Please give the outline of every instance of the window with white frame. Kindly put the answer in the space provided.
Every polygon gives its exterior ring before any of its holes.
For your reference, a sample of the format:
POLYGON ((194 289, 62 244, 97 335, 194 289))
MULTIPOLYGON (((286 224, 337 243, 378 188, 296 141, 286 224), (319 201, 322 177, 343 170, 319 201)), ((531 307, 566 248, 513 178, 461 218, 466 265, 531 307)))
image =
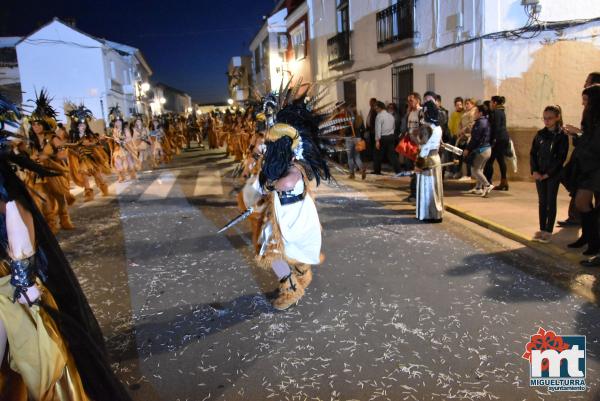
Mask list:
POLYGON ((303 22, 292 30, 290 34, 294 55, 295 60, 300 60, 305 58, 306 54, 306 30, 305 23, 303 22))

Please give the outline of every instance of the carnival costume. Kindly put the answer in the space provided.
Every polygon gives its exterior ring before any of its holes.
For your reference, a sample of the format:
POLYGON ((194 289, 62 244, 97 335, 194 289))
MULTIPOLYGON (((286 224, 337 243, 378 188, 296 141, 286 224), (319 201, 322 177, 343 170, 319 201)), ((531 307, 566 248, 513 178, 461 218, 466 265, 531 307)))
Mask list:
POLYGON ((42 177, 33 172, 27 173, 26 184, 31 188, 38 207, 42 212, 49 226, 55 234, 58 230, 57 219, 61 228, 69 230, 74 228, 69 215, 68 206, 74 203, 75 199, 70 192, 69 170, 67 161, 68 153, 65 148, 65 141, 58 137, 54 132, 57 126, 56 117, 56 112, 52 107, 46 91, 42 89, 35 101, 36 107, 29 119, 31 126, 29 136, 29 149, 32 158, 48 169, 62 173, 60 176, 42 177))
POLYGON ((104 196, 109 195, 108 187, 101 175, 111 173, 108 156, 99 142, 98 135, 92 132, 89 126, 89 122, 93 117, 91 111, 81 104, 79 107, 69 112, 68 115, 71 119, 72 128, 71 133, 71 137, 72 147, 69 153, 69 165, 73 182, 84 189, 84 201, 91 201, 94 197, 94 192, 89 183, 89 178, 94 178, 96 184, 104 196))
POLYGON ((268 130, 266 137, 266 149, 259 178, 255 184, 255 189, 266 196, 263 228, 260 239, 261 247, 257 260, 261 266, 272 268, 280 280, 278 297, 272 301, 274 308, 284 310, 296 303, 301 298, 312 279, 311 265, 320 264, 322 260, 321 249, 321 225, 310 188, 311 181, 315 180, 318 186, 321 179, 329 179, 330 175, 327 163, 322 158, 315 142, 318 132, 318 117, 307 108, 307 104, 301 99, 285 107, 276 114, 275 119, 276 123, 268 130))
POLYGON ((418 130, 419 136, 417 142, 420 146, 419 155, 414 165, 419 169, 417 175, 416 198, 416 218, 422 221, 439 222, 443 216, 443 186, 441 160, 439 154, 439 150, 442 137, 442 130, 438 123, 439 110, 433 101, 428 101, 424 105, 421 111, 422 115, 421 125, 418 130))
POLYGON ((140 164, 137 155, 137 150, 133 141, 131 132, 125 124, 124 120, 118 106, 110 108, 109 117, 111 121, 112 155, 112 165, 118 177, 119 182, 124 181, 128 174, 131 179, 137 179, 136 173, 140 164))
POLYGON ((115 377, 107 360, 102 333, 76 278, 50 229, 43 219, 27 189, 14 172, 14 164, 44 177, 56 175, 31 160, 25 153, 15 154, 10 147, 15 135, 7 131, 8 125, 18 128, 19 109, 0 96, 0 240, 0 396, 3 401, 126 401, 131 399, 115 377))
POLYGON ((150 152, 151 156, 152 162, 153 167, 157 167, 164 161, 164 153, 162 145, 163 139, 165 136, 165 132, 160 124, 157 119, 152 119, 150 123, 149 132, 149 136, 151 144, 150 152), (154 127, 155 120, 157 123, 157 127, 154 127))
POLYGON ((139 160, 139 169, 144 169, 144 162, 148 160, 150 156, 150 149, 151 143, 148 134, 148 130, 144 127, 143 122, 143 117, 140 115, 136 115, 133 121, 132 131, 133 142, 138 152, 137 156, 139 160))

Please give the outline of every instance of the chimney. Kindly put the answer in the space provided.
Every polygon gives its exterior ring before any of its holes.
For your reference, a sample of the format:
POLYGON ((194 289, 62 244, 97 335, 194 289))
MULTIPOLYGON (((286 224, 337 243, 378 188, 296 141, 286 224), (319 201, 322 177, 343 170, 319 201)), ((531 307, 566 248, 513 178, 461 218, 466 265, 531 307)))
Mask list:
POLYGON ((72 17, 68 17, 64 18, 65 25, 66 24, 72 27, 72 28, 76 28, 76 18, 72 17))

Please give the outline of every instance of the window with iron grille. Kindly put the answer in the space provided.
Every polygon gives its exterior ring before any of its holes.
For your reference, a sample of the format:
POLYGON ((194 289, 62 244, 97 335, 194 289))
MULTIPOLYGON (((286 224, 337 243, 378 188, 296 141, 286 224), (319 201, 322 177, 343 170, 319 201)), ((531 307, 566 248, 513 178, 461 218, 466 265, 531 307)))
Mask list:
POLYGON ((404 113, 408 95, 413 91, 413 63, 392 68, 392 99, 402 113, 404 113))
POLYGON ((377 35, 378 47, 382 47, 405 39, 410 39, 414 38, 414 30, 415 0, 397 0, 397 2, 384 10, 377 13, 377 35))
POLYGON ((306 54, 306 32, 305 23, 303 22, 290 33, 294 55, 295 60, 300 60, 305 58, 306 54))

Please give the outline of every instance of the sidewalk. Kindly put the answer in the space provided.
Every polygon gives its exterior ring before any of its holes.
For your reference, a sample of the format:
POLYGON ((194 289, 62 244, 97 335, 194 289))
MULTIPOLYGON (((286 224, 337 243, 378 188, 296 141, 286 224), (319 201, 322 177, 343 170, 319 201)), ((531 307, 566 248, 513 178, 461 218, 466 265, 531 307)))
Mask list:
MULTIPOLYGON (((446 209, 450 212, 461 216, 493 230, 512 239, 530 246, 534 245, 540 249, 547 248, 564 256, 573 262, 578 262, 583 259, 580 250, 572 250, 567 248, 567 244, 578 239, 579 227, 562 228, 556 225, 551 244, 532 243, 531 239, 535 232, 539 230, 538 209, 538 199, 534 182, 510 182, 510 191, 494 191, 485 199, 475 195, 463 194, 474 185, 468 182, 459 182, 455 180, 446 180, 444 184, 446 209)), ((570 199, 565 189, 561 186, 559 192, 557 210, 557 221, 566 219, 570 199)))

